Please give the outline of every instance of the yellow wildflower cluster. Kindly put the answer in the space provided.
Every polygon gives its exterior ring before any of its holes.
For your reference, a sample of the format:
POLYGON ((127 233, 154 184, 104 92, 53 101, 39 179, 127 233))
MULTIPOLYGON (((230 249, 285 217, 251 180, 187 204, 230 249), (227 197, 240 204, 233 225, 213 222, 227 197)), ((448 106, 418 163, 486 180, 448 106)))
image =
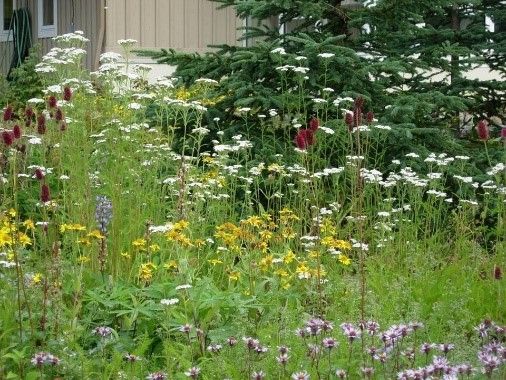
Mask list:
POLYGON ((189 228, 189 222, 185 220, 180 220, 173 225, 172 229, 168 231, 165 235, 168 241, 175 242, 179 244, 184 247, 192 247, 193 245, 190 238, 183 232, 189 228))
POLYGON ((150 262, 139 265, 140 266, 138 276, 139 280, 146 283, 151 281, 154 273, 156 271, 157 267, 154 263, 150 262))
POLYGON ((60 233, 64 233, 68 231, 85 231, 86 229, 86 227, 80 224, 61 224, 60 227, 60 233))
POLYGON ((30 219, 18 224, 15 219, 17 214, 15 210, 12 209, 3 214, 0 214, 0 248, 13 248, 16 246, 26 247, 32 244, 32 240, 27 234, 28 230, 33 230, 34 226, 33 222, 30 219), (24 231, 20 230, 21 227, 24 231))
POLYGON ((334 224, 330 218, 324 218, 321 224, 320 229, 322 233, 321 244, 328 249, 334 250, 338 253, 337 257, 339 262, 344 265, 347 266, 351 264, 351 259, 345 254, 341 251, 347 251, 352 249, 352 246, 350 242, 344 240, 338 239, 334 236, 337 234, 337 228, 334 224))

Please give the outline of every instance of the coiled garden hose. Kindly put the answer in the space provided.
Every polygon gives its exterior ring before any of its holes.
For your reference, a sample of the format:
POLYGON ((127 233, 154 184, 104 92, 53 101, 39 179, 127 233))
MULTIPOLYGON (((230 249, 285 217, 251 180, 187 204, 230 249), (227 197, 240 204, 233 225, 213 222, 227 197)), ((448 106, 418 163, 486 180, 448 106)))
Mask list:
POLYGON ((10 29, 12 31, 13 51, 12 59, 7 77, 8 80, 13 69, 20 66, 29 54, 29 50, 32 44, 32 32, 29 9, 25 8, 13 10, 13 15, 11 20, 10 29))

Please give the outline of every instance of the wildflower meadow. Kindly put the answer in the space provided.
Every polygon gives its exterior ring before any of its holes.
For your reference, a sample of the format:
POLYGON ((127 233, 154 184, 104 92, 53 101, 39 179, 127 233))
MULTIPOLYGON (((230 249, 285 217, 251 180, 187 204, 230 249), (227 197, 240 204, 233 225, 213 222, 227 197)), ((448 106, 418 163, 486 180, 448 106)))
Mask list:
POLYGON ((320 50, 310 57, 288 55, 281 46, 270 52, 280 79, 278 108, 220 107, 228 96, 219 93, 220 81, 203 77, 187 86, 170 77, 151 83, 146 80, 149 67, 129 63, 136 40, 119 40, 124 54, 103 53, 98 71, 89 73, 82 66, 87 38, 80 32, 55 37, 57 44, 35 68, 43 84, 44 94, 23 104, 2 104, 0 127, 0 379, 457 379, 506 379, 506 293, 505 288, 506 132, 481 121, 474 127, 472 141, 479 153, 479 160, 467 151, 431 151, 431 138, 402 146, 407 129, 382 123, 381 114, 372 113, 373 98, 341 95, 343 89, 326 87, 325 81, 335 54, 320 50), (310 58, 321 63, 316 78, 322 86, 318 94, 305 90, 310 70, 304 63, 310 58))

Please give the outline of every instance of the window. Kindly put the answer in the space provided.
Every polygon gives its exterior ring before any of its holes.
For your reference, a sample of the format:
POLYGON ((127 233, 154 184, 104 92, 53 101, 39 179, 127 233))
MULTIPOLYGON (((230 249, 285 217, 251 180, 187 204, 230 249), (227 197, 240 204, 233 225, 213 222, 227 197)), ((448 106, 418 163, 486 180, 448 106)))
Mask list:
POLYGON ((1 24, 0 29, 0 41, 5 41, 12 38, 12 33, 10 30, 13 13, 15 6, 15 0, 0 0, 0 20, 1 24))
POLYGON ((44 38, 55 37, 57 34, 57 0, 38 0, 38 38, 44 38))

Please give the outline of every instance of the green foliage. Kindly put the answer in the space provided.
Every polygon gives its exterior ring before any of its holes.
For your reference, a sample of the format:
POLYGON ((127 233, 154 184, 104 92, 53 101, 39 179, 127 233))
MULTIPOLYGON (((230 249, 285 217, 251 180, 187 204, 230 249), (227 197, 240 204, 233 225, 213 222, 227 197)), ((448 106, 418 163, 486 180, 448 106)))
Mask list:
POLYGON ((39 74, 35 72, 35 66, 40 60, 40 46, 36 46, 30 49, 30 54, 20 66, 12 70, 9 80, 2 80, 0 77, 0 90, 0 104, 11 104, 16 108, 24 106, 27 100, 37 97, 42 97, 42 91, 43 85, 39 74))

